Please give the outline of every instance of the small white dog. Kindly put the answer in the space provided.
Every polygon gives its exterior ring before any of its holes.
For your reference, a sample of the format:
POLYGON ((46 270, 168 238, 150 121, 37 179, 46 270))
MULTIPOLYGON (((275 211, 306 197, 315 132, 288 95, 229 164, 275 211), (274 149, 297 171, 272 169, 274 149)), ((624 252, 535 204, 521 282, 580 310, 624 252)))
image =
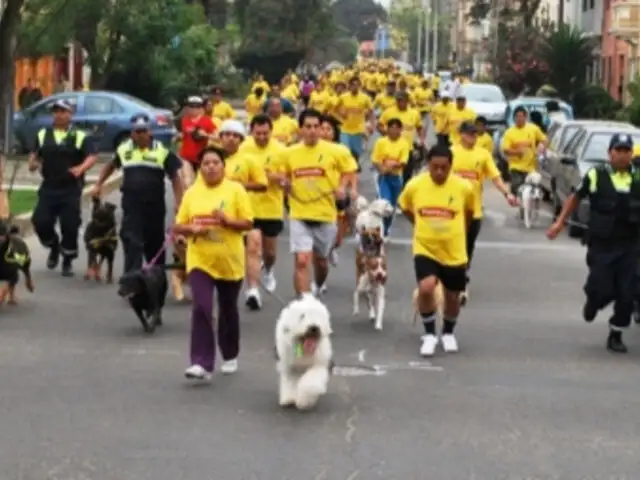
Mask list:
POLYGON ((526 228, 529 229, 538 222, 540 205, 543 200, 543 191, 541 185, 542 178, 540 172, 532 172, 527 175, 524 183, 519 189, 518 193, 521 206, 522 217, 526 228))
POLYGON ((353 294, 353 316, 360 315, 359 302, 361 295, 365 295, 367 299, 370 319, 374 324, 376 330, 382 330, 386 299, 385 295, 386 291, 387 269, 383 234, 384 228, 383 219, 394 214, 394 210, 388 201, 381 199, 375 200, 369 204, 364 197, 359 197, 356 203, 358 213, 355 224, 357 233, 358 245, 356 252, 356 287, 353 294))
POLYGON ((330 337, 332 333, 329 311, 324 304, 314 297, 306 297, 294 300, 282 310, 277 321, 275 332, 276 351, 278 360, 277 367, 279 374, 279 406, 294 406, 300 410, 306 410, 314 407, 321 396, 326 394, 332 363, 333 352, 330 337))

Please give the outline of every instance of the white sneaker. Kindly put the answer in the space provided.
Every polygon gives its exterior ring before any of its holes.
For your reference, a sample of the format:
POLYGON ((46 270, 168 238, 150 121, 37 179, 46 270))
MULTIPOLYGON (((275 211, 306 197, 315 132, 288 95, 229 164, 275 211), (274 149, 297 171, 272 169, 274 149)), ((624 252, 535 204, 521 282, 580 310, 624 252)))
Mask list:
POLYGON ((454 353, 458 352, 459 347, 458 346, 458 342, 453 334, 444 334, 441 339, 444 352, 449 353, 454 353))
POLYGON ((254 287, 248 289, 246 293, 246 306, 250 309, 254 311, 261 310, 262 304, 259 290, 254 287))
POLYGON ((264 270, 262 274, 262 283, 264 287, 268 292, 273 293, 276 289, 277 281, 272 271, 264 270))
POLYGON ((224 361, 221 367, 221 372, 226 375, 229 375, 234 373, 237 372, 238 368, 238 362, 237 357, 236 359, 232 359, 230 360, 224 361))
POLYGON ((207 371, 199 365, 192 365, 185 370, 184 374, 187 379, 205 381, 210 381, 212 378, 212 373, 207 371))
POLYGON ((338 251, 335 249, 333 249, 330 254, 328 259, 330 263, 333 267, 337 267, 338 262, 339 258, 338 251))
POLYGON ((402 209, 401 209, 398 207, 396 207, 395 211, 395 215, 401 215, 403 214, 402 209))
POLYGON ((434 335, 429 334, 422 336, 422 343, 420 349, 420 355, 426 357, 430 357, 434 355, 436 348, 438 344, 438 338, 434 335))

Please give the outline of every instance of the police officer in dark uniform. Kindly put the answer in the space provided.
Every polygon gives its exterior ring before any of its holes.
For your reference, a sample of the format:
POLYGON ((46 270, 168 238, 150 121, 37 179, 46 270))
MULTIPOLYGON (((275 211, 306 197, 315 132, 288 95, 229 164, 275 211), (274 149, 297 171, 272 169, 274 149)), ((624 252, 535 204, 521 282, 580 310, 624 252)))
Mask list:
POLYGON ((42 180, 38 193, 38 199, 31 219, 34 229, 42 245, 50 249, 47 264, 48 269, 56 269, 62 253, 62 276, 73 276, 72 262, 78 255, 78 236, 81 223, 81 197, 84 184, 84 174, 95 164, 97 151, 95 143, 83 132, 71 126, 73 106, 65 100, 57 100, 52 104, 53 126, 41 129, 38 133, 33 151, 29 158, 29 171, 41 170, 42 180), (58 221, 60 226, 60 237, 56 231, 58 221))
MULTIPOLYGON (((160 142, 152 138, 150 129, 151 125, 150 119, 145 114, 132 117, 133 130, 130 138, 119 146, 111 163, 104 167, 94 188, 93 194, 99 196, 102 185, 116 169, 122 169, 123 175, 121 207, 122 205, 123 215, 120 235, 123 243, 125 273, 142 267, 144 258, 148 263, 161 249, 165 239, 165 219, 166 215, 165 196, 165 176, 171 181, 176 207, 180 204, 183 193, 183 185, 180 175, 181 162, 177 156, 171 152, 160 142)), ((156 262, 161 265, 165 263, 164 252, 156 262)))
POLYGON ((606 307, 610 302, 614 302, 614 310, 609 322, 610 330, 606 345, 611 352, 626 353, 627 348, 622 339, 622 331, 630 325, 634 303, 638 262, 640 251, 640 171, 632 165, 633 140, 628 134, 614 134, 609 145, 609 162, 589 170, 578 187, 565 203, 557 219, 547 232, 549 239, 555 239, 582 199, 588 198, 590 206, 588 230, 586 235, 588 275, 584 290, 587 298, 583 310, 584 319, 588 322, 594 321, 598 311, 606 307))

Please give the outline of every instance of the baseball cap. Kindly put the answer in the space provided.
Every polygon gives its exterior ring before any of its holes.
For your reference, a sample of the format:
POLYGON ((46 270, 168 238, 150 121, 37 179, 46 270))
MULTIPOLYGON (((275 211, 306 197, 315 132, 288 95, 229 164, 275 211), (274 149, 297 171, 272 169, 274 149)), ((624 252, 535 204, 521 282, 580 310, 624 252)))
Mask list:
POLYGON ((246 137, 246 132, 244 126, 240 121, 236 120, 225 120, 222 124, 220 128, 220 133, 233 133, 238 135, 242 137, 246 137))
POLYGON ((609 149, 628 149, 632 150, 634 145, 632 137, 628 134, 614 134, 611 138, 609 145, 609 149))
POLYGON ((59 99, 54 101, 51 105, 51 110, 65 110, 71 112, 73 112, 73 107, 71 103, 67 100, 61 99, 59 99))
POLYGON ((445 91, 441 93, 440 98, 443 99, 451 99, 452 97, 451 93, 447 92, 449 91, 445 91))
POLYGON ((150 119, 147 115, 143 114, 138 114, 131 117, 132 128, 135 130, 142 130, 149 129, 151 125, 150 119))
POLYGON ((459 129, 460 133, 477 133, 477 128, 474 123, 468 122, 464 122, 460 125, 459 129))
POLYGON ((194 106, 200 106, 204 105, 204 101, 202 97, 200 96, 189 96, 187 99, 187 105, 194 106))

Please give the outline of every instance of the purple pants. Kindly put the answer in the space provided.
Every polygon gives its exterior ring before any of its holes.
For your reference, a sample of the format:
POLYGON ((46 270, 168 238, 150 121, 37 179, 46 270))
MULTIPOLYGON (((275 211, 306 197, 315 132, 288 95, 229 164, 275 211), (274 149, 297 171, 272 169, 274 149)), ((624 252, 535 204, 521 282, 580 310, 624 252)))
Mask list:
POLYGON ((240 331, 239 320, 238 299, 242 284, 242 280, 234 281, 214 279, 203 271, 193 269, 189 275, 189 283, 191 288, 193 301, 191 339, 190 351, 191 365, 198 365, 213 373, 216 354, 216 334, 214 330, 213 308, 214 290, 217 291, 218 305, 217 340, 224 360, 230 360, 236 358, 239 352, 239 339, 240 331))

